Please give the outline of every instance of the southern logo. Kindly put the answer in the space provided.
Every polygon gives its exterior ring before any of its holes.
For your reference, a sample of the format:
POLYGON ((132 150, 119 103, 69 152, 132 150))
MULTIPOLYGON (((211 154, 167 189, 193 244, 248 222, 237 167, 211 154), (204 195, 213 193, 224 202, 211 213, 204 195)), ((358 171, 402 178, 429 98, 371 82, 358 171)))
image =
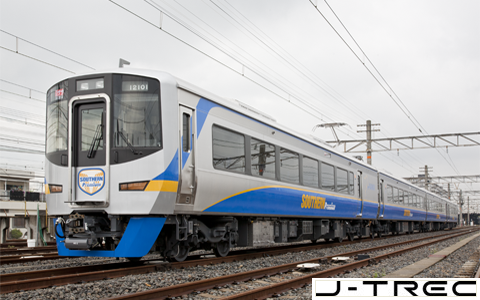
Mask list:
POLYGON ((84 169, 79 172, 78 177, 78 185, 81 190, 87 194, 91 196, 97 193, 104 187, 105 181, 105 174, 103 170, 98 168, 94 168, 90 169, 84 169))

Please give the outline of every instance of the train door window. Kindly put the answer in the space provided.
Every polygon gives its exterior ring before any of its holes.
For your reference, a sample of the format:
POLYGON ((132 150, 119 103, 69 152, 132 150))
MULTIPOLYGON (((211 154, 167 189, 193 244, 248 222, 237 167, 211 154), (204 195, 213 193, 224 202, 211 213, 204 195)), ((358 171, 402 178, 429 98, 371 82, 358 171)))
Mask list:
POLYGON ((347 171, 340 168, 337 168, 336 176, 337 182, 337 191, 341 193, 348 193, 348 175, 347 171))
POLYGON ((354 174, 353 172, 349 172, 348 184, 349 186, 349 194, 353 195, 354 193, 354 174))
POLYGON ((318 187, 319 185, 319 170, 318 161, 304 156, 303 159, 303 184, 310 187, 318 187))
POLYGON ((389 185, 387 185, 386 193, 387 195, 387 202, 392 203, 394 203, 393 191, 393 187, 389 185))
POLYGON ((322 163, 321 166, 321 185, 322 189, 330 191, 335 191, 335 183, 334 168, 333 166, 328 164, 322 163))
POLYGON ((213 126, 212 133, 213 155, 213 164, 214 168, 238 173, 245 173, 245 137, 241 134, 215 126, 213 126))
POLYGON ((182 131, 182 144, 183 152, 189 152, 191 149, 191 135, 190 131, 191 125, 191 118, 189 114, 185 113, 183 113, 182 118, 182 122, 183 126, 182 131))
POLYGON ((252 175, 271 179, 275 179, 276 172, 275 171, 275 146, 259 140, 251 138, 250 146, 251 156, 251 169, 252 175))
POLYGON ((293 152, 283 148, 280 148, 280 179, 283 181, 293 183, 299 183, 300 181, 299 157, 298 153, 293 152))

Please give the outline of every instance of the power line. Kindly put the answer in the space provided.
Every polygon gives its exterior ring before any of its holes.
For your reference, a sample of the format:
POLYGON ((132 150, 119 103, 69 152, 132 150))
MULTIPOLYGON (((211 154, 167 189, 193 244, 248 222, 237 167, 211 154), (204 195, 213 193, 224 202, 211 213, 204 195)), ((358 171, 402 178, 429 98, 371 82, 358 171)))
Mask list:
MULTIPOLYGON (((66 59, 91 69, 94 70, 96 69, 92 67, 78 61, 56 52, 39 45, 32 42, 19 37, 15 35, 0 29, 0 31, 9 35, 16 38, 17 39, 35 46, 39 48, 49 52, 66 59)), ((18 53, 18 44, 17 46, 16 53, 18 53)), ((4 48, 5 49, 9 50, 10 49, 4 48)))
MULTIPOLYGON (((363 50, 356 41, 345 26, 341 21, 338 16, 328 4, 326 0, 324 0, 327 5, 330 9, 351 38, 353 39, 355 43, 362 53, 367 59, 381 78, 385 83, 391 92, 391 94, 361 59, 331 23, 324 15, 320 10, 317 5, 312 2, 312 0, 309 0, 312 5, 314 6, 317 11, 340 38, 355 56, 362 64, 373 77, 382 88, 407 117, 411 122, 425 137, 428 133, 419 122, 408 109, 407 107, 400 98, 391 87, 374 65, 363 50), (395 99, 392 95, 393 94, 403 106, 405 109, 405 111, 395 99)), ((449 161, 441 152, 439 149, 435 149, 457 174, 459 174, 459 172, 453 161, 454 160, 449 161)))

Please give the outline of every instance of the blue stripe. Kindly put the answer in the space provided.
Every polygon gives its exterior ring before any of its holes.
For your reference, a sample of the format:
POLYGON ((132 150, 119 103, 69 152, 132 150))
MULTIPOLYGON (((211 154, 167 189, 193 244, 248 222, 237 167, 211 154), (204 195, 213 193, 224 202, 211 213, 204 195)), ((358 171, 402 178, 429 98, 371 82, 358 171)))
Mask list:
POLYGON ((209 113, 212 108, 217 107, 221 107, 221 106, 203 98, 200 98, 196 108, 197 112, 197 139, 198 139, 202 130, 204 124, 209 113))
POLYGON ((159 175, 152 180, 163 180, 178 181, 179 177, 178 162, 179 164, 178 149, 175 155, 169 165, 164 172, 159 175))
MULTIPOLYGON (((296 216, 328 217, 349 218, 355 218, 360 209, 361 201, 354 199, 346 198, 339 196, 322 194, 311 191, 307 191, 285 187, 267 187, 259 189, 250 190, 240 194, 234 195, 204 210, 206 212, 234 213, 243 214, 273 215, 296 216), (312 205, 308 208, 302 206, 303 200, 305 196, 325 198, 325 207, 322 209, 312 205)), ((364 213, 375 218, 378 205, 364 205, 364 213)))

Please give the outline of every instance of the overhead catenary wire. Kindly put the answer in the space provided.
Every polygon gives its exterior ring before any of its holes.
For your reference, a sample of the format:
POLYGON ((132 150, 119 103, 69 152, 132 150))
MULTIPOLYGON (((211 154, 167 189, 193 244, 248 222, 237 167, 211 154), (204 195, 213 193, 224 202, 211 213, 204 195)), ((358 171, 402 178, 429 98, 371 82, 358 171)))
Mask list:
MULTIPOLYGON (((229 69, 238 75, 242 76, 253 83, 261 87, 282 99, 290 103, 300 109, 304 111, 315 118, 318 118, 318 115, 306 109, 291 101, 287 98, 282 96, 276 92, 258 82, 253 79, 246 76, 237 70, 230 66, 217 59, 205 52, 167 31, 162 27, 164 26, 159 26, 149 21, 127 8, 119 4, 112 0, 108 0, 112 3, 150 25, 163 32, 170 36, 176 40, 188 46, 225 67, 229 69)), ((233 57, 227 53, 217 48, 219 50, 223 52, 233 59, 237 60, 233 57)), ((390 159, 389 159, 401 167, 404 168, 404 166, 400 165, 396 162, 390 159)), ((173 20, 183 26, 184 25, 169 16, 173 20)), ((263 78, 265 77, 262 74, 254 73, 263 78)), ((282 88, 277 86, 280 90, 284 90, 282 88)), ((152 4, 147 1, 146 2, 153 6, 152 4)), ((317 108, 311 108, 317 111, 317 108)), ((346 133, 345 134, 350 136, 350 134, 346 133)), ((193 30, 192 33, 196 34, 193 30)), ((185 27, 186 29, 190 28, 185 27)), ((289 94, 288 92, 285 93, 289 94)))
MULTIPOLYGON (((400 98, 391 87, 375 66, 371 61, 363 50, 350 33, 338 16, 333 10, 326 0, 324 1, 333 13, 342 26, 346 31, 360 50, 364 56, 370 63, 376 72, 388 88, 388 90, 372 71, 368 67, 357 54, 328 19, 325 16, 320 10, 316 4, 309 0, 312 5, 314 6, 317 11, 328 24, 335 32, 354 55, 362 64, 394 102, 415 127, 424 135, 428 135, 428 133, 425 129, 414 116, 400 98), (399 102, 402 104, 401 106, 399 102), (391 96, 394 95, 395 97, 391 96)), ((458 175, 459 172, 453 161, 451 162, 444 156, 438 148, 434 148, 458 175)))
MULTIPOLYGON (((216 58, 203 51, 189 43, 175 36, 164 29, 149 21, 142 17, 125 7, 117 3, 112 0, 108 0, 112 3, 123 9, 133 15, 154 27, 158 29, 184 44, 199 52, 203 54, 207 57, 215 61, 221 65, 229 69, 237 74, 242 76, 246 79, 260 87, 261 87, 275 95, 280 98, 288 102, 312 116, 318 119, 318 115, 310 111, 303 108, 297 104, 293 102, 287 97, 283 96, 264 85, 258 82, 253 79, 246 76, 239 71, 230 66, 216 58)), ((258 76, 270 83, 280 90, 284 92, 288 95, 293 96, 289 92, 284 90, 283 88, 276 85, 263 75, 258 73, 251 69, 248 69, 258 76)), ((304 102, 296 97, 294 98, 305 105, 309 106, 309 104, 304 102)), ((218 49, 233 59, 237 61, 234 57, 223 51, 220 49, 218 49)), ((318 110, 315 108, 311 107, 311 109, 318 110)), ((184 28, 189 29, 188 26, 184 28)), ((183 26, 180 22, 179 24, 183 26)))
MULTIPOLYGON (((76 60, 49 49, 27 40, 8 32, 4 30, 0 29, 0 31, 17 39, 35 46, 46 51, 54 54, 61 57, 80 65, 81 65, 88 68, 92 70, 95 70, 95 68, 80 62, 76 60)), ((63 70, 64 70, 75 73, 72 71, 70 71, 66 69, 55 66, 63 70)), ((17 49, 16 51, 13 51, 20 54, 17 49)), ((3 48, 11 51, 10 49, 2 47, 3 48)), ((38 60, 38 59, 33 58, 33 59, 38 60)))
MULTIPOLYGON (((287 94, 305 105, 311 109, 314 109, 324 117, 327 117, 324 112, 320 111, 307 101, 301 99, 306 96, 315 99, 316 97, 304 91, 295 84, 283 77, 254 57, 252 59, 256 60, 256 63, 251 60, 231 47, 227 46, 230 49, 236 54, 240 56, 258 68, 255 70, 252 65, 247 66, 249 70, 260 76, 269 83, 274 85, 278 88, 283 90, 287 94), (275 74, 281 78, 276 80, 280 81, 280 85, 275 83, 264 75, 260 74, 260 71, 266 72, 256 64, 260 64, 269 70, 269 76, 275 74), (297 88, 296 93, 302 93, 305 95, 301 96, 297 95, 291 91, 285 90, 285 86, 297 88)), ((246 66, 245 62, 240 60, 232 55, 226 52, 226 50, 215 44, 207 37, 199 32, 200 26, 193 22, 196 28, 193 28, 175 16, 164 7, 162 7, 156 3, 153 4, 146 0, 145 1, 146 3, 157 6, 159 8, 156 8, 174 21, 179 24, 217 48, 219 50, 228 55, 244 66, 246 66)), ((220 33, 214 28, 198 17, 184 6, 176 1, 183 9, 184 9, 208 27, 211 31, 215 32, 236 46, 240 49, 242 48, 236 45, 226 37, 220 33)), ((213 38, 225 45, 225 43, 212 35, 213 38)), ((334 109, 324 103, 323 103, 327 108, 334 109)), ((328 118, 333 121, 333 118, 329 116, 328 118)), ((241 76, 246 76, 244 72, 241 76)), ((289 102, 292 99, 288 99, 289 102)), ((350 136, 347 132, 346 134, 350 136)))

